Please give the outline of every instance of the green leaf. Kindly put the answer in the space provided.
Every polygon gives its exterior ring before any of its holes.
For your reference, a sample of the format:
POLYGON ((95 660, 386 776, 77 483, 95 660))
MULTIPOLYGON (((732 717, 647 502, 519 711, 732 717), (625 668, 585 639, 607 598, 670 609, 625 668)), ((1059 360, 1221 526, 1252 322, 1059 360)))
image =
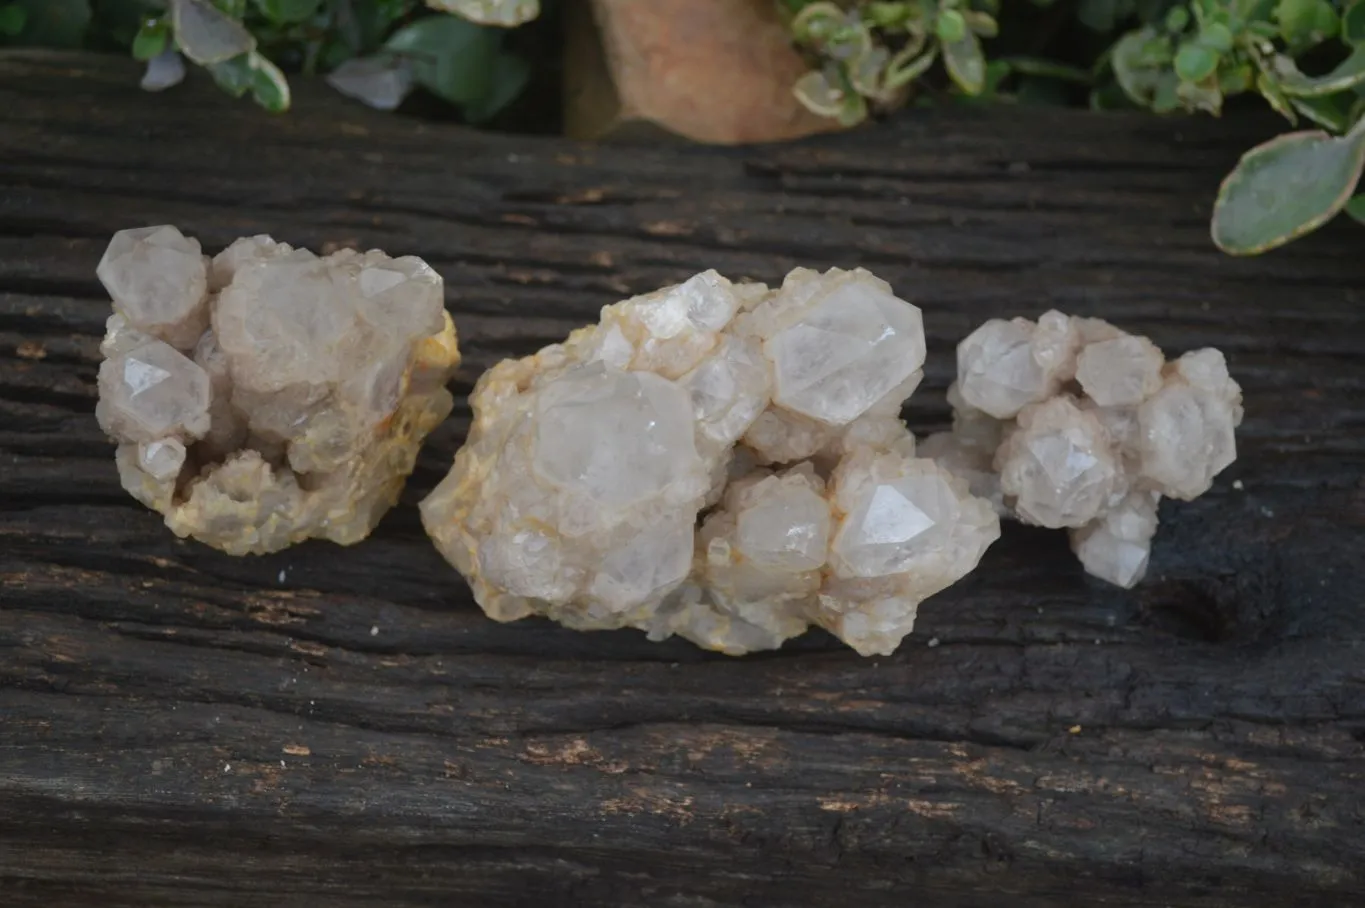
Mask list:
POLYGON ((1231 51, 1234 45, 1234 36, 1230 28, 1224 24, 1215 22, 1205 25, 1201 30, 1198 37, 1199 43, 1221 54, 1225 54, 1231 51))
POLYGON ((894 91, 909 84, 922 75, 931 67, 939 54, 936 46, 917 57, 905 51, 900 52, 888 63, 884 78, 884 88, 889 91, 894 91))
POLYGON ((1182 100, 1180 95, 1181 83, 1177 76, 1172 72, 1163 72, 1158 75, 1151 104, 1151 110, 1158 114, 1165 114, 1174 112, 1182 108, 1182 100))
POLYGON ((1365 43, 1365 0, 1356 0, 1343 12, 1341 20, 1341 34, 1342 40, 1351 45, 1357 45, 1365 43))
POLYGON ((232 97, 240 97, 252 87, 253 75, 249 54, 244 53, 219 63, 211 64, 206 67, 218 85, 232 97))
POLYGON ((83 44, 92 16, 89 0, 15 0, 11 5, 19 8, 23 14, 22 30, 16 37, 26 45, 59 48, 77 48, 83 44))
POLYGON ((870 29, 863 22, 857 22, 839 29, 825 42, 822 49, 825 56, 841 61, 850 62, 859 59, 872 51, 874 43, 870 29))
POLYGON ((851 61, 846 65, 845 70, 850 82, 858 93, 870 98, 878 97, 882 89, 882 82, 890 54, 886 48, 878 46, 856 59, 851 61))
MULTIPOLYGON (((233 19, 240 20, 245 18, 248 0, 206 0, 219 10, 233 19)), ((157 0, 164 5, 172 4, 177 0, 157 0)))
POLYGON ((502 31, 496 28, 480 26, 457 16, 437 15, 419 19, 391 35, 384 47, 411 60, 416 81, 441 98, 460 106, 478 101, 490 94, 491 74, 501 43, 502 31))
POLYGON ((254 0, 254 4, 267 19, 276 24, 290 24, 303 22, 313 17, 319 10, 323 0, 254 0))
POLYGON ((134 37, 131 48, 132 56, 136 59, 144 62, 159 55, 166 49, 170 36, 170 27, 163 19, 148 19, 142 26, 134 37))
POLYGON ((935 31, 941 42, 945 44, 950 44, 963 41, 968 33, 967 23, 963 14, 957 10, 949 8, 940 12, 935 24, 935 31))
POLYGON ((407 97, 412 87, 411 65, 407 61, 385 53, 377 56, 352 58, 335 67, 326 77, 327 83, 343 94, 376 109, 388 111, 397 109, 407 97))
MULTIPOLYGON (((352 55, 367 54, 378 47, 397 21, 408 14, 414 0, 370 0, 364 3, 342 3, 332 0, 336 36, 338 42, 350 48, 352 55)), ((329 51, 324 54, 329 58, 333 52, 329 51)))
POLYGON ((976 11, 968 10, 963 13, 968 28, 982 38, 990 39, 999 36, 999 26, 997 20, 987 13, 976 11))
POLYGON ((979 41, 975 34, 967 30, 960 41, 946 42, 941 45, 946 68, 951 78, 963 92, 969 95, 979 95, 986 86, 986 65, 979 41))
POLYGON ((1256 87, 1259 92, 1276 112, 1288 119, 1291 124, 1297 124, 1298 120, 1297 113, 1288 98, 1280 88, 1277 82, 1266 73, 1262 72, 1256 78, 1256 87))
POLYGON ((1357 127, 1351 134, 1337 139, 1322 131, 1304 131, 1284 134, 1247 152, 1223 182, 1215 204, 1211 228, 1212 239, 1219 248, 1236 255, 1253 255, 1281 245, 1320 227, 1346 206, 1365 166, 1365 128, 1357 127))
POLYGON ((239 21, 205 0, 168 0, 177 45, 187 58, 201 65, 211 65, 228 61, 255 49, 256 40, 239 21))
POLYGON ((1165 28, 1171 33, 1176 34, 1183 32, 1190 22, 1190 17, 1189 8, 1182 6, 1175 6, 1169 10, 1164 21, 1165 28))
POLYGON ((260 54, 253 51, 248 56, 251 73, 251 89, 253 97, 260 106, 273 113, 281 113, 289 108, 291 101, 291 92, 286 78, 274 63, 260 54))
POLYGON ((851 88, 837 64, 831 61, 824 69, 810 72, 799 79, 793 87, 793 93, 802 104, 816 114, 836 119, 842 126, 853 126, 865 119, 867 114, 866 100, 851 88))
POLYGON ((495 59, 492 74, 492 88, 484 98, 466 105, 463 111, 466 120, 473 125, 486 122, 513 102, 522 92, 530 78, 531 65, 525 58, 509 53, 502 53, 495 59))
POLYGON ((1180 46, 1175 55, 1174 66, 1176 74, 1185 82, 1200 82, 1212 75, 1217 69, 1220 59, 1217 52, 1195 41, 1187 41, 1180 46))
POLYGON ((318 65, 323 72, 330 72, 349 60, 357 59, 355 50, 352 45, 338 41, 332 41, 324 45, 319 56, 318 65))
POLYGON ((1218 84, 1221 91, 1226 97, 1249 91, 1254 87, 1256 74, 1252 64, 1243 63, 1220 69, 1218 76, 1218 84))
POLYGON ((427 6, 442 11, 453 13, 477 24, 496 27, 509 28, 521 25, 536 18, 541 10, 539 0, 426 0, 427 6))
POLYGON ((1329 73, 1320 77, 1308 77, 1301 73, 1288 57, 1276 57, 1274 63, 1278 83, 1285 94, 1303 97, 1316 97, 1335 93, 1365 83, 1365 47, 1356 47, 1350 56, 1329 73))
POLYGON ((1223 98, 1216 78, 1212 76, 1200 82, 1181 82, 1178 86, 1176 92, 1182 106, 1189 110, 1200 110, 1216 116, 1221 113, 1223 98))
POLYGON ((1167 38, 1160 35, 1152 27, 1145 27, 1124 35, 1112 48, 1110 63, 1117 81, 1127 95, 1143 107, 1153 107, 1159 90, 1174 95, 1174 85, 1164 89, 1165 83, 1176 81, 1174 75, 1165 70, 1159 51, 1167 49, 1167 38))
POLYGON ((985 83, 982 94, 986 96, 997 97, 1000 84, 1011 74, 1011 67, 1006 61, 997 59, 987 63, 985 83))
POLYGON ((4 6, 0 6, 0 35, 11 37, 17 36, 24 28, 27 18, 27 12, 15 2, 4 6))
POLYGON ((1344 133, 1350 124, 1349 113, 1336 97, 1311 98, 1294 97, 1289 99, 1293 107, 1307 119, 1335 133, 1344 133))
POLYGON ((1338 29, 1338 17, 1329 0, 1279 0, 1273 14, 1275 21, 1279 23, 1281 36, 1291 47, 1315 44, 1334 36, 1338 29))
POLYGON ((888 29, 902 28, 916 17, 917 11, 914 4, 901 0, 901 2, 871 2, 861 9, 864 19, 867 23, 876 27, 888 29))
POLYGON ((790 30, 797 43, 818 43, 824 41, 846 22, 844 11, 835 3, 824 0, 807 5, 801 9, 790 25, 790 30))
POLYGON ((1352 197, 1346 204, 1343 209, 1346 214, 1358 222, 1365 224, 1365 194, 1359 194, 1352 197))

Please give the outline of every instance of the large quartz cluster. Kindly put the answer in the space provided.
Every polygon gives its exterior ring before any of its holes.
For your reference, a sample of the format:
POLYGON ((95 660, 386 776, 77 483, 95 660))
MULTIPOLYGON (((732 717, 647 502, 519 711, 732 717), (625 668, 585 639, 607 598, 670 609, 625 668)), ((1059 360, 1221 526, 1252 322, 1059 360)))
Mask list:
POLYGON ((992 500, 999 512, 1033 525, 1069 529, 1073 548, 1089 573, 1126 588, 1138 583, 1146 571, 1161 496, 1190 500, 1209 490, 1214 476, 1231 464, 1236 456, 1234 430, 1242 420, 1241 390, 1229 375, 1223 354, 1212 348, 1191 351, 1170 363, 1148 339, 1128 334, 1105 322, 1048 311, 1035 322, 1022 318, 988 321, 960 343, 957 353, 958 376, 948 395, 954 410, 954 430, 925 439, 920 451, 967 480, 975 492, 992 500))
POLYGON ((212 259, 173 226, 124 230, 114 237, 96 272, 115 304, 102 346, 97 419, 118 444, 116 459, 123 486, 138 500, 165 515, 169 528, 233 554, 268 553, 313 536, 348 545, 364 538, 396 500, 423 439, 452 410, 453 400, 444 386, 459 360, 453 324, 444 310, 442 278, 420 259, 346 250, 324 257, 260 236, 240 239, 212 259))
POLYGON ((467 577, 483 610, 503 622, 538 613, 578 629, 641 628, 656 640, 678 633, 702 646, 732 654, 775 647, 814 624, 827 628, 862 654, 889 654, 912 628, 918 604, 971 571, 1000 530, 996 512, 949 471, 915 454, 914 440, 898 416, 902 402, 920 382, 925 350, 920 311, 866 271, 796 269, 776 291, 759 284, 734 284, 714 272, 604 308, 600 322, 528 358, 501 362, 481 378, 472 396, 473 426, 448 476, 421 505, 424 524, 442 553, 467 577))

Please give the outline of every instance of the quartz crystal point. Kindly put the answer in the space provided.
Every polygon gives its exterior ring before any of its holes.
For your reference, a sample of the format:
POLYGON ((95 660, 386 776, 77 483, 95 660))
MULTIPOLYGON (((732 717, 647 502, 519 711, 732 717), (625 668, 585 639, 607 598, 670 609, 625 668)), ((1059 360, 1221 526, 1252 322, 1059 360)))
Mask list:
POLYGON ((480 379, 471 398, 473 425, 450 473, 421 505, 424 524, 441 552, 468 580, 487 614, 503 622, 538 613, 576 629, 640 628, 657 640, 676 634, 729 655, 777 647, 812 624, 826 628, 863 654, 889 654, 911 630, 919 603, 971 571, 1000 529, 991 504, 970 494, 967 483, 914 452, 914 440, 899 417, 901 404, 920 382, 925 349, 920 312, 867 271, 796 269, 776 291, 759 284, 734 284, 714 272, 604 308, 599 322, 532 356, 498 364, 480 379))
POLYGON ((346 250, 324 257, 260 236, 240 239, 211 259, 175 227, 159 226, 116 233, 97 271, 114 304, 102 346, 97 421, 118 442, 116 460, 123 486, 138 500, 163 514, 172 530, 233 554, 267 553, 314 536, 349 545, 365 537, 397 498, 425 435, 448 415, 454 403, 444 386, 459 361, 454 328, 443 306, 442 279, 420 259, 346 250))
POLYGON ((1105 322, 1048 311, 1036 323, 1026 319, 990 320, 959 344, 957 380, 948 392, 955 418, 952 431, 926 438, 920 451, 968 482, 975 493, 991 500, 999 513, 1031 524, 1069 529, 1073 548, 1089 573, 1126 588, 1135 585, 1145 574, 1161 496, 1189 500, 1209 490, 1214 477, 1236 459, 1234 431, 1242 419, 1241 389, 1228 373, 1223 355, 1213 348, 1189 352, 1172 363, 1146 338, 1130 335, 1105 322))

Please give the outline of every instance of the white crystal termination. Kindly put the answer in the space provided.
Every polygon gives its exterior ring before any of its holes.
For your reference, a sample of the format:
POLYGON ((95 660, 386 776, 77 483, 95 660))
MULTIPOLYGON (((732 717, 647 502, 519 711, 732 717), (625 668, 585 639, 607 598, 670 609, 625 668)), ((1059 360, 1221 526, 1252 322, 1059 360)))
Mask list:
POLYGON ((729 655, 777 647, 812 624, 825 627, 864 655, 891 653, 913 626, 918 604, 972 570, 1000 530, 996 513, 947 470, 914 455, 914 439, 899 418, 901 404, 919 383, 925 350, 920 312, 867 271, 796 269, 776 291, 759 284, 734 284, 710 270, 683 283, 604 308, 599 322, 528 358, 501 362, 481 378, 472 394, 473 426, 447 477, 421 505, 425 527, 443 554, 467 577, 483 610, 504 622, 539 613, 576 629, 640 628, 657 640, 676 634, 729 655))
POLYGON ((420 259, 346 250, 324 257, 260 236, 240 239, 212 259, 173 226, 124 230, 115 235, 96 272, 115 304, 102 346, 97 417, 102 428, 118 442, 116 459, 123 486, 138 500, 163 514, 170 529, 233 554, 268 553, 313 536, 349 545, 364 538, 396 500, 425 435, 448 415, 454 403, 444 386, 459 361, 454 327, 444 310, 442 278, 420 259))
POLYGON ((954 430, 926 438, 920 451, 968 481, 975 492, 991 499, 999 512, 1030 524, 1069 529, 1073 548, 1087 572, 1123 587, 1132 587, 1144 577, 1157 524, 1157 506, 1162 495, 1187 501, 1208 491, 1215 476, 1232 463, 1236 455, 1234 431, 1243 418, 1240 386, 1230 377, 1222 353, 1212 348, 1190 351, 1172 363, 1146 338, 1130 335, 1105 322, 1048 311, 1035 322, 1023 319, 988 321, 958 345, 958 379, 948 392, 954 411, 954 430))

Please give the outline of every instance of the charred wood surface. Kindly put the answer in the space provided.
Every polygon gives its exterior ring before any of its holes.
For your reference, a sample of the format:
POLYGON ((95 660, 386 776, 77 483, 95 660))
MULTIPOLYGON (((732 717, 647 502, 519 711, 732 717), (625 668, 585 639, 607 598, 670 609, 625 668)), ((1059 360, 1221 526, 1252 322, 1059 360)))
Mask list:
POLYGON ((282 118, 224 97, 202 77, 159 96, 139 92, 133 64, 101 57, 0 56, 0 904, 17 906, 336 906, 784 906, 1359 905, 1365 898, 1365 271, 1360 229, 1338 224, 1274 254, 1238 261, 1212 249, 1206 223, 1217 182, 1243 150, 1279 128, 1271 119, 1169 119, 1026 110, 914 113, 849 134, 779 147, 592 146, 483 133, 368 112, 307 82, 282 118), (1107 318, 1175 353, 1209 344, 1224 349, 1247 398, 1238 462, 1197 502, 1164 504, 1149 579, 1129 592, 1084 577, 1061 534, 1009 525, 973 576, 922 606, 918 630, 893 658, 865 659, 816 632, 775 653, 734 660, 631 632, 580 634, 535 621, 502 626, 486 619, 424 536, 413 504, 445 473, 469 418, 463 398, 483 368, 556 340, 612 302, 713 267, 731 277, 775 281, 796 265, 867 266, 924 309, 931 347, 926 381, 906 415, 917 432, 944 427, 954 344, 985 318, 1063 311, 1107 318), (350 548, 310 543, 270 557, 233 558, 176 537, 119 488, 110 447, 93 418, 99 337, 110 307, 93 270, 115 229, 172 222, 213 249, 257 231, 320 251, 354 245, 423 256, 443 274, 464 351, 455 416, 429 442, 403 500, 369 540, 350 548))

